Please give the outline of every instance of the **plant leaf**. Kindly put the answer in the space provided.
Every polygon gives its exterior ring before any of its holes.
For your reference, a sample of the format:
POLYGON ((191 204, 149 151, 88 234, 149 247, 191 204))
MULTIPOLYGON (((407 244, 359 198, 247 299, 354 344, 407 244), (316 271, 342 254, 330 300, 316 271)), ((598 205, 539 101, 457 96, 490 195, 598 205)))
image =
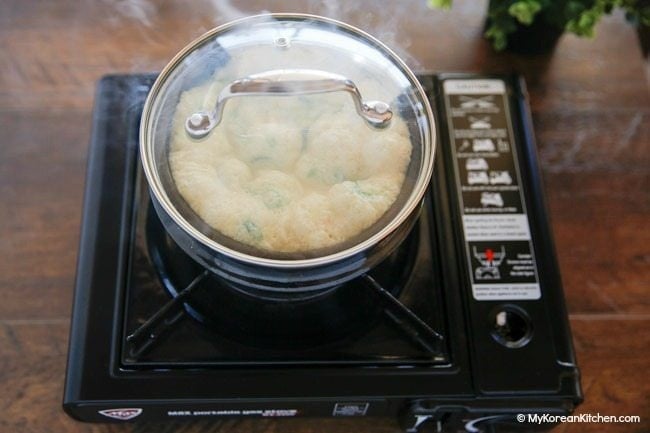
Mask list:
POLYGON ((432 8, 449 9, 451 8, 453 0, 428 0, 428 6, 432 8))
POLYGON ((532 0, 524 0, 522 1, 518 1, 512 4, 508 9, 508 13, 512 16, 516 18, 519 22, 525 25, 531 25, 536 15, 541 9, 541 5, 538 1, 532 0))

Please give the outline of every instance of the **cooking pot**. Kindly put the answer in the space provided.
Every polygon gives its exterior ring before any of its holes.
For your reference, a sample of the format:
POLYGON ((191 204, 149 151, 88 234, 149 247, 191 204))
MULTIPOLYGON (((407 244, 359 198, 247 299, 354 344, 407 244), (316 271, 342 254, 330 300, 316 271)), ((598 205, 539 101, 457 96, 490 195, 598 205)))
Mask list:
MULTIPOLYGON (((403 242, 417 220, 432 173, 436 137, 433 115, 425 92, 410 69, 394 52, 372 36, 347 24, 318 16, 299 14, 266 14, 234 21, 211 30, 188 45, 163 69, 153 86, 145 104, 140 127, 140 154, 155 210, 167 232, 182 249, 202 266, 220 277, 228 284, 273 292, 304 293, 332 288, 363 274, 387 257, 403 242), (331 107, 316 97, 336 94, 346 99, 350 109, 346 112, 369 131, 356 137, 354 128, 346 138, 349 146, 360 146, 367 137, 379 143, 400 125, 407 128, 411 152, 400 189, 392 205, 372 224, 345 240, 315 248, 290 251, 276 251, 258 247, 229 236, 208 223, 198 210, 182 195, 170 163, 172 140, 186 140, 190 147, 206 145, 234 120, 227 116, 229 105, 244 101, 258 107, 272 100, 305 99, 304 106, 320 115, 331 107), (201 103, 187 107, 183 95, 188 91, 201 93, 201 103)), ((291 112, 272 114, 290 123, 297 116, 291 112)), ((249 125, 235 125, 240 131, 260 126, 248 120, 249 125)), ((208 198, 218 202, 220 196, 208 198)))

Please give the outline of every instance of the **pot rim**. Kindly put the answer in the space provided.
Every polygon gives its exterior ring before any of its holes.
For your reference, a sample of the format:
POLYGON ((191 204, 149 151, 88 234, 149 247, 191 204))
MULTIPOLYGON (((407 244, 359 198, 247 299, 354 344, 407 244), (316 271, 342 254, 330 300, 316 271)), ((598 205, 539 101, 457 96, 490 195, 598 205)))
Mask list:
POLYGON ((434 159, 437 141, 436 126, 432 110, 426 93, 413 72, 397 54, 378 39, 358 28, 343 22, 329 18, 311 14, 295 13, 271 13, 254 15, 231 21, 216 27, 195 39, 178 52, 159 74, 153 85, 145 102, 140 123, 140 152, 143 169, 151 192, 160 206, 185 233, 211 250, 233 259, 254 265, 260 265, 280 269, 290 269, 315 267, 340 261, 355 255, 379 243, 393 232, 418 208, 428 187, 432 176, 434 159), (154 159, 153 142, 151 138, 152 114, 159 95, 166 86, 168 77, 183 60, 205 41, 212 37, 244 22, 263 18, 314 20, 334 25, 361 36, 386 53, 398 65, 414 86, 417 93, 422 96, 423 110, 429 124, 429 134, 425 134, 422 146, 422 169, 407 201, 395 217, 376 233, 364 240, 344 250, 323 256, 306 259, 272 259, 246 254, 220 244, 199 231, 180 214, 167 195, 162 185, 154 159))

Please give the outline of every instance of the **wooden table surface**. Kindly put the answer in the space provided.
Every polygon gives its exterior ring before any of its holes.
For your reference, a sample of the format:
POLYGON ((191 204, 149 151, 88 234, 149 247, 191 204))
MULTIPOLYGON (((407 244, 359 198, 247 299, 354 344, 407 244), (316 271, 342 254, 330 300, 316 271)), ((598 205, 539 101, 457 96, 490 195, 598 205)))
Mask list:
POLYGON ((264 10, 320 13, 339 18, 367 29, 400 51, 415 70, 521 72, 528 82, 547 195, 586 400, 576 413, 642 416, 642 424, 569 424, 557 426, 553 432, 650 432, 650 192, 650 117, 649 66, 643 60, 636 32, 617 14, 599 24, 595 41, 565 36, 551 56, 526 57, 494 53, 481 37, 485 2, 456 1, 452 12, 428 10, 424 0, 384 2, 280 1, 250 1, 236 6, 225 0, 187 2, 180 0, 29 1, 3 0, 0 4, 0 432, 279 432, 399 432, 393 420, 336 421, 332 420, 235 421, 131 425, 88 425, 71 420, 60 410, 86 162, 95 81, 106 73, 158 71, 182 46, 215 24, 264 10))

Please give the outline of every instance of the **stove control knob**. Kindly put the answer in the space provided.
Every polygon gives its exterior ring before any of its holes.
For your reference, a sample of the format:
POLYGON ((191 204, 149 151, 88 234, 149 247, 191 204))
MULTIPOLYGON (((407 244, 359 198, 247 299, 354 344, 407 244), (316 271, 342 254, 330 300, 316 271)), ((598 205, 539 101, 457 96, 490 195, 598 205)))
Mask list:
POLYGON ((490 314, 489 319, 490 333, 494 340, 505 347, 512 348, 517 348, 525 346, 531 339, 533 330, 531 321, 527 313, 521 308, 515 305, 507 304, 496 307, 490 314))

